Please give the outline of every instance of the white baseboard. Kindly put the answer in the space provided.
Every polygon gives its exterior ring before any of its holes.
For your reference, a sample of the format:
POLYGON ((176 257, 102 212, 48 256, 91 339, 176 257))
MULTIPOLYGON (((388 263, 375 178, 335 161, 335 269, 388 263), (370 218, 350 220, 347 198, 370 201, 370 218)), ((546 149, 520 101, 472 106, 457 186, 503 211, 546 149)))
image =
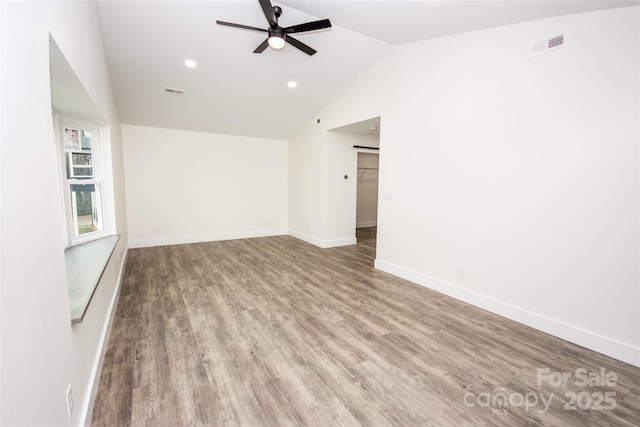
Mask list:
POLYGON ((640 367, 640 347, 631 345, 560 321, 507 303, 454 285, 381 260, 376 258, 374 266, 378 269, 470 304, 573 343, 635 366, 640 367))
POLYGON ((138 240, 129 240, 129 249, 138 248, 173 245, 218 241, 273 236, 288 234, 287 230, 279 229, 274 230, 252 231, 243 232, 225 233, 209 235, 188 236, 165 238, 138 240))
POLYGON ((288 235, 296 238, 319 247, 324 249, 327 248, 338 247, 342 246, 353 245, 357 243, 356 237, 328 240, 323 240, 312 237, 294 230, 289 230, 288 235))
POLYGON ((360 228, 373 227, 377 226, 377 221, 364 221, 360 222, 357 222, 356 224, 356 228, 360 228))
POLYGON ((98 358, 94 361, 93 372, 93 376, 89 385, 88 401, 84 406, 79 425, 90 427, 92 419, 92 415, 98 391, 102 369, 108 346, 108 342, 117 307, 117 305, 123 281, 128 253, 128 248, 125 246, 125 251, 120 264, 118 276, 118 280, 116 284, 116 290, 110 304, 108 319, 104 326, 101 334, 100 347, 98 353, 98 358))

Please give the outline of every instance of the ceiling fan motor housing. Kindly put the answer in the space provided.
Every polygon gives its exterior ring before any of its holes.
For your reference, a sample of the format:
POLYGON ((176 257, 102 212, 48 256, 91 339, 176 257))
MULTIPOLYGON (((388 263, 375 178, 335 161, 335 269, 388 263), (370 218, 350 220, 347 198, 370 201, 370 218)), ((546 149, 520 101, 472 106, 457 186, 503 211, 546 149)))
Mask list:
POLYGON ((268 36, 269 38, 274 37, 282 38, 284 41, 285 37, 285 33, 284 31, 281 27, 277 27, 275 28, 268 28, 268 36))

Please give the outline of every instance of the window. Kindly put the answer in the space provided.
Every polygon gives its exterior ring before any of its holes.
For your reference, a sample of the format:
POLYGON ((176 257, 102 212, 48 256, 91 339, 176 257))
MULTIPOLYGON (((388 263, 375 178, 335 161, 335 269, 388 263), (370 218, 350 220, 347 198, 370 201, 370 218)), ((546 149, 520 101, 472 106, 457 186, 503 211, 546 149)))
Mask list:
POLYGON ((96 125, 62 116, 58 123, 61 142, 61 150, 63 154, 63 187, 67 236, 67 246, 105 236, 105 218, 103 206, 103 191, 104 185, 101 158, 99 131, 96 125))

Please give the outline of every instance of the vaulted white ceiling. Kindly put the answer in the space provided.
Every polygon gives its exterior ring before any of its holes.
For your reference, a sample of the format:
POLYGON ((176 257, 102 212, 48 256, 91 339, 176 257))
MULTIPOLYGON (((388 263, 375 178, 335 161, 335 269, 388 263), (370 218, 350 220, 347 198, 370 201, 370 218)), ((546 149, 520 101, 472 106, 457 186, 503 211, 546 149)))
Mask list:
POLYGON ((99 8, 106 53, 122 123, 228 134, 286 139, 324 108, 382 56, 392 45, 548 17, 636 4, 640 1, 607 1, 579 0, 543 1, 539 0, 467 1, 450 0, 378 1, 357 0, 273 1, 284 9, 278 23, 283 27, 329 17, 333 25, 331 29, 296 35, 296 38, 317 50, 317 54, 309 56, 288 45, 282 51, 266 50, 261 54, 251 53, 266 38, 263 33, 216 25, 215 21, 220 20, 262 28, 269 26, 257 0, 149 1, 99 0, 99 8), (185 59, 194 59, 198 65, 191 70, 184 65, 185 59), (165 88, 183 90, 182 94, 166 93, 165 88), (299 83, 294 90, 287 87, 289 80, 299 83))

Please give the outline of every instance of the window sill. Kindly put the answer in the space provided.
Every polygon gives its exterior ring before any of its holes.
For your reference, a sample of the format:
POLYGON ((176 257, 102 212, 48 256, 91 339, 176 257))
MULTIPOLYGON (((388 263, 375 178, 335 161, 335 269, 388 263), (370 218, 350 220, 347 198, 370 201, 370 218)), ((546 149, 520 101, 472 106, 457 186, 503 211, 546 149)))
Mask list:
POLYGON ((65 255, 72 324, 82 322, 87 309, 103 273, 121 235, 113 235, 77 245, 69 248, 65 251, 65 255))

